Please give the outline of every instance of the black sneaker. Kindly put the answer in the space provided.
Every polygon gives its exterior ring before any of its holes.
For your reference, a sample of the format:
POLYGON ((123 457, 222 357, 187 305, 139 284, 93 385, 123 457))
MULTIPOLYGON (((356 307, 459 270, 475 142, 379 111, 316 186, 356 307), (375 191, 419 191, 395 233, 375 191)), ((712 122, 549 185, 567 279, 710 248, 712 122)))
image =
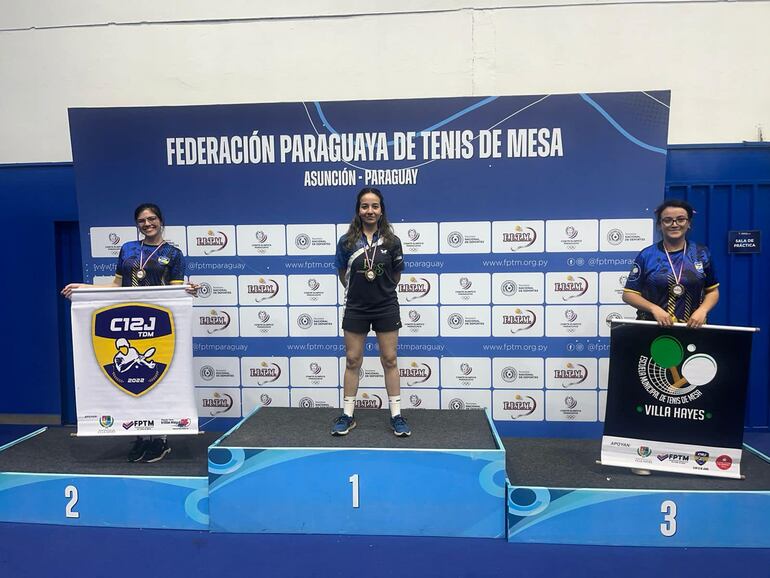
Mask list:
POLYGON ((153 463, 161 460, 172 451, 168 444, 167 441, 161 438, 150 439, 146 453, 145 451, 143 462, 148 463, 153 463))
POLYGON ((144 457, 147 451, 149 444, 149 440, 138 437, 133 443, 132 447, 128 454, 127 459, 130 462, 137 462, 141 461, 144 457))

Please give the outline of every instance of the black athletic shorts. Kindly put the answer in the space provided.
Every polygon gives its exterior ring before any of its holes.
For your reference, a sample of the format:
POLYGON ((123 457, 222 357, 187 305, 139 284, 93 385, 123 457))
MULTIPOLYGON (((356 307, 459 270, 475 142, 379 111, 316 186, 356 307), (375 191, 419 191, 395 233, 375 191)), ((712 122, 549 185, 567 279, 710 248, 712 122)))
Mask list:
POLYGON ((343 319, 342 326, 344 330, 359 334, 367 334, 372 329, 376 332, 389 332, 396 331, 402 327, 401 321, 399 315, 392 315, 387 317, 367 318, 350 318, 346 316, 343 319))

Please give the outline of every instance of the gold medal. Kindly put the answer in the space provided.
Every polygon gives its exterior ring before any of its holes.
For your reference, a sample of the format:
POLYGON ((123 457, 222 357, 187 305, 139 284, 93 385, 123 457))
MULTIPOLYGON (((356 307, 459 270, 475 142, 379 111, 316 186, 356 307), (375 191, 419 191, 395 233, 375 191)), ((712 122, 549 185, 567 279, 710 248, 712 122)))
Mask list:
POLYGON ((146 273, 144 268, 149 261, 158 251, 165 243, 165 241, 161 241, 161 242, 152 253, 148 256, 146 262, 144 259, 144 253, 143 249, 144 245, 144 241, 142 241, 140 247, 140 252, 139 269, 136 273, 136 278, 141 281, 146 277, 146 273))
POLYGON ((371 246, 368 242, 364 248, 364 260, 366 269, 364 272, 365 279, 369 282, 374 282, 376 275, 375 271, 373 270, 374 266, 377 249, 377 242, 375 242, 373 237, 371 246), (372 253, 370 258, 369 254, 369 249, 372 248, 372 253))
POLYGON ((680 281, 682 276, 687 247, 686 240, 682 252, 682 261, 681 261, 678 273, 675 268, 669 252, 665 246, 665 242, 663 245, 675 282, 676 283, 669 288, 670 294, 676 298, 683 296, 685 292, 685 287, 680 281))

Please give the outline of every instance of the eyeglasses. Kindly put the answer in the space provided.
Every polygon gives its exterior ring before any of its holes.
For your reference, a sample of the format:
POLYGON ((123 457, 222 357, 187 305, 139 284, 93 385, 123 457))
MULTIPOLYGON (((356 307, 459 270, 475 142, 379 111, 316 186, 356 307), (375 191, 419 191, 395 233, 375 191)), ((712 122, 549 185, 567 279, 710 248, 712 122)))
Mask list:
POLYGON ((145 219, 137 219, 137 224, 140 225, 147 224, 151 224, 156 222, 160 219, 156 216, 150 216, 145 219))
POLYGON ((661 219, 661 222, 664 226, 669 227, 675 224, 678 226, 683 226, 688 223, 689 219, 688 217, 679 217, 675 218, 667 217, 661 219))

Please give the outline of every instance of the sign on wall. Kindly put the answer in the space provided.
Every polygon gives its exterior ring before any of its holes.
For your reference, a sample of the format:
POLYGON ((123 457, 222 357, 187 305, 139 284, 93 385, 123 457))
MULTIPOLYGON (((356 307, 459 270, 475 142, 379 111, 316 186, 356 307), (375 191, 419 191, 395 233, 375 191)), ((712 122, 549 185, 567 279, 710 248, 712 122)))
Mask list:
MULTIPOLYGON (((634 313, 620 301, 620 290, 636 252, 653 241, 652 211, 663 199, 669 92, 619 93, 169 107, 76 109, 70 111, 86 279, 111 278, 119 245, 139 235, 132 225, 133 209, 141 202, 156 202, 164 211, 167 238, 187 254, 187 276, 201 286, 193 322, 194 356, 210 360, 211 382, 195 381, 198 387, 229 388, 199 411, 221 402, 227 411, 212 417, 250 412, 257 403, 306 407, 339 405, 344 350, 340 326, 344 290, 337 281, 334 260, 335 245, 353 216, 356 192, 368 185, 383 191, 388 216, 403 244, 406 267, 398 287, 403 326, 399 344, 400 369, 408 408, 490 407, 501 431, 521 434, 599 432, 602 409, 597 364, 608 356, 608 319, 634 313), (554 381, 548 370, 585 357, 593 377, 576 386, 567 378, 554 381), (580 388, 567 402, 557 392, 580 388), (240 403, 220 401, 239 391, 240 403)), ((383 398, 384 384, 376 378, 378 349, 374 340, 366 343, 363 387, 383 398)))

